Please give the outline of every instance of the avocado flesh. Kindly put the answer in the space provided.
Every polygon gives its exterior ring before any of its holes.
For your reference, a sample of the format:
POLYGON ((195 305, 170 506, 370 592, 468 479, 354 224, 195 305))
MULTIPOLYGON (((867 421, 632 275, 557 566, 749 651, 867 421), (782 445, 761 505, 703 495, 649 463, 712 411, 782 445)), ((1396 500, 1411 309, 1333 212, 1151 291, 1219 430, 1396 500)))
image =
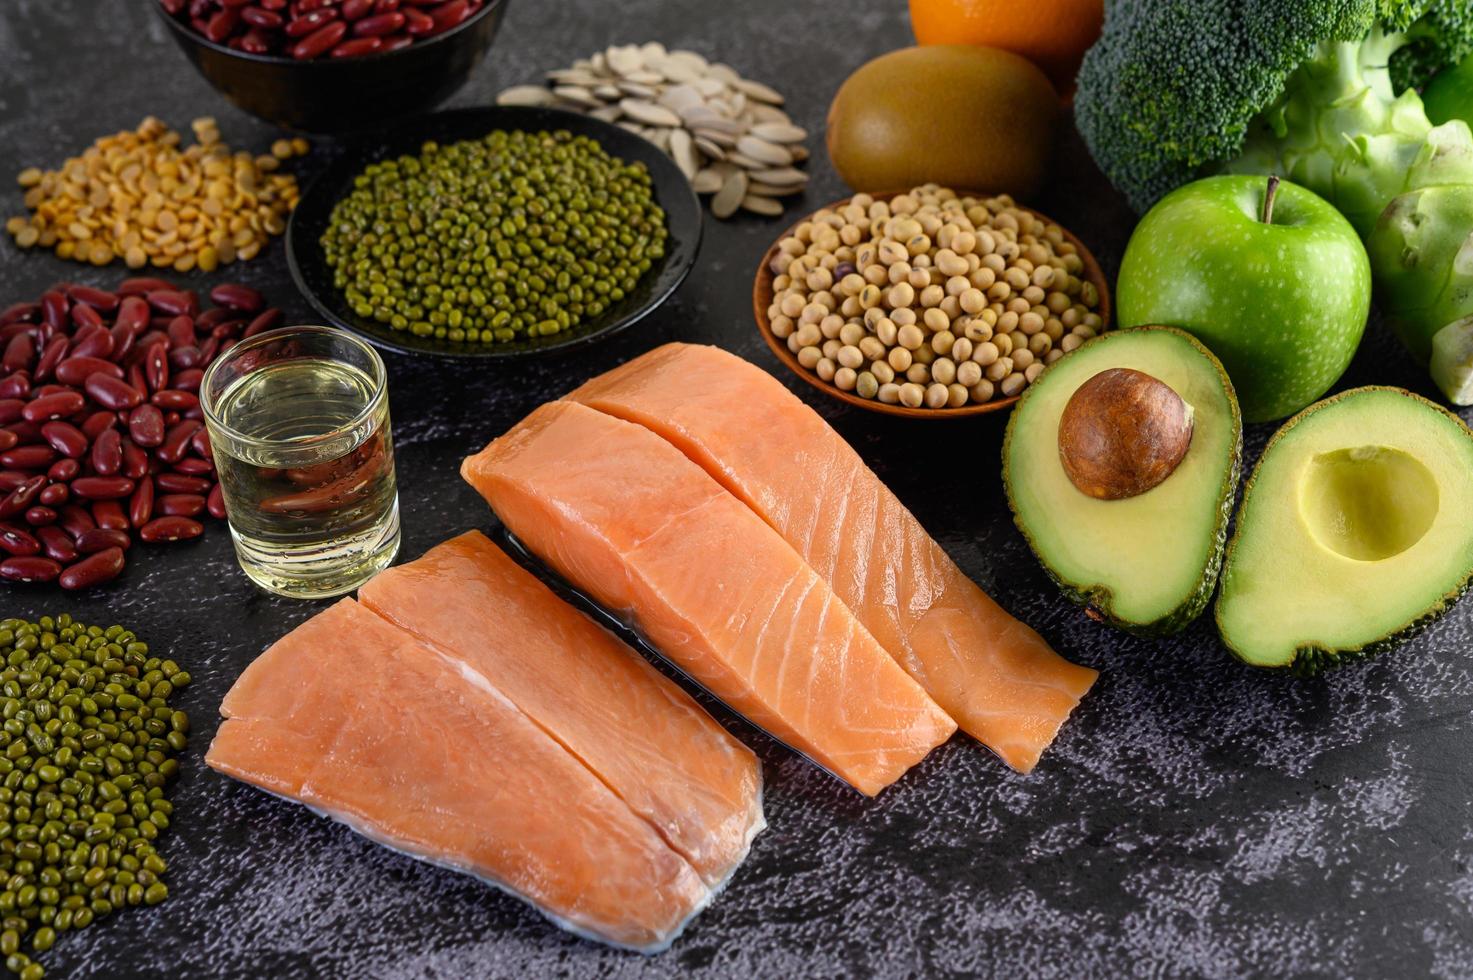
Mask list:
POLYGON ((1412 393, 1390 388, 1360 388, 1318 403, 1288 422, 1271 440, 1247 485, 1235 535, 1228 551, 1215 613, 1221 636, 1233 653, 1251 664, 1311 673, 1353 657, 1371 654, 1400 642, 1444 612, 1464 592, 1473 573, 1473 454, 1473 433, 1455 416, 1412 393))
POLYGON ((1195 338, 1173 328, 1143 328, 1103 334, 1050 366, 1013 409, 1004 446, 1004 481, 1016 522, 1044 567, 1072 600, 1088 606, 1113 625, 1139 635, 1160 636, 1183 629, 1206 607, 1220 566, 1228 519, 1238 479, 1241 450, 1241 417, 1231 385, 1219 362, 1195 338), (1060 417, 1073 392, 1097 373, 1116 367, 1132 368, 1153 376, 1175 390, 1193 411, 1193 436, 1181 463, 1161 484, 1139 496, 1115 500, 1097 500, 1076 489, 1060 463, 1057 437, 1060 417))

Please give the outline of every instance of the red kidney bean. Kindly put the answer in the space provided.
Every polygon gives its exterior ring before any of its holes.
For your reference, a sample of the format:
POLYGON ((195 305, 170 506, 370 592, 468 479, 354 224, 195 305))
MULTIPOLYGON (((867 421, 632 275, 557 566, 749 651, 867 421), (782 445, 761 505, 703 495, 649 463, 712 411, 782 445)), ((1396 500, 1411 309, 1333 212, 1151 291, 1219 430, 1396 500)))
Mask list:
POLYGON ((183 459, 192 437, 203 425, 197 420, 184 420, 172 426, 168 431, 163 441, 154 452, 159 461, 171 464, 177 464, 183 459))
POLYGON ((78 553, 70 535, 60 527, 54 526, 43 526, 36 529, 35 534, 49 557, 61 562, 72 562, 78 557, 78 553))
POLYGON ((174 317, 185 315, 193 316, 198 310, 198 303, 192 292, 169 288, 150 291, 146 296, 149 306, 157 313, 174 317))
POLYGON ((145 479, 139 481, 137 488, 129 500, 128 515, 133 526, 139 527, 148 522, 153 515, 155 503, 154 481, 145 479))
POLYGON ((160 278, 148 277, 135 277, 123 280, 116 291, 121 295, 145 295, 150 292, 157 291, 172 291, 175 287, 169 282, 160 278))
POLYGON ((79 475, 81 471, 81 465, 78 459, 64 458, 53 463, 46 473, 47 477, 55 483, 65 484, 79 475))
POLYGON ((205 494, 211 489, 210 481, 199 477, 176 473, 160 473, 154 476, 154 482, 158 490, 166 493, 187 494, 205 494))
POLYGON ((91 512, 80 504, 71 504, 61 508, 59 512, 59 524, 73 539, 82 533, 98 526, 91 512))
POLYGON ((207 39, 218 44, 226 40, 235 31, 240 19, 240 13, 234 8, 225 7, 219 10, 209 19, 203 32, 207 39))
POLYGON ((62 567, 55 559, 32 556, 30 557, 13 557, 0 562, 0 578, 8 581, 24 583, 47 583, 55 580, 62 572, 62 567))
MULTIPOLYGON (((21 419, 26 403, 20 399, 0 399, 0 425, 8 425, 21 419)), ((11 432, 11 436, 19 440, 15 433, 11 432)))
POLYGON ((163 415, 159 408, 151 404, 145 404, 137 407, 129 416, 128 425, 129 433, 135 443, 144 447, 157 447, 165 440, 165 429, 163 415))
POLYGON ((195 368, 202 362, 201 351, 196 347, 177 347, 169 350, 169 360, 172 366, 183 370, 195 368))
POLYGON ((382 38, 383 43, 380 49, 380 53, 394 51, 411 46, 414 42, 414 38, 404 34, 398 34, 382 38))
POLYGON ((373 6, 374 0, 342 0, 339 7, 344 19, 350 21, 357 21, 370 13, 373 6))
POLYGON ((405 18, 403 14, 396 11, 392 11, 366 16, 354 23, 352 30, 354 35, 361 37, 380 37, 396 33, 402 29, 405 23, 405 18))
POLYGON ((112 427, 117 421, 117 413, 104 410, 90 414, 81 424, 82 431, 92 440, 96 440, 103 432, 112 427))
POLYGON ((31 381, 27 371, 19 371, 0 381, 0 399, 27 398, 31 393, 31 381))
POLYGON ((53 524, 57 518, 57 512, 49 507, 42 505, 32 507, 26 511, 25 518, 28 524, 37 527, 53 524))
POLYGON ((130 526, 128 517, 119 500, 103 500, 92 503, 91 512, 94 520, 99 527, 117 530, 127 530, 130 526))
POLYGON ((204 373, 202 369, 193 368, 181 371, 173 377, 172 388, 197 393, 204 373))
POLYGON ((117 429, 111 428, 100 434, 91 447, 91 464, 96 473, 103 476, 114 476, 121 470, 123 460, 121 435, 117 429))
POLYGON ((38 361, 35 376, 38 381, 51 377, 57 366, 65 356, 70 346, 70 339, 64 335, 57 335, 47 342, 38 361))
POLYGON ((231 44, 238 45, 240 51, 252 54, 270 54, 271 46, 270 35, 261 29, 254 27, 231 44))
POLYGON ((469 18, 471 14, 475 12, 467 0, 452 0, 433 9, 431 15, 435 22, 435 33, 445 32, 459 25, 469 18))
POLYGON ((45 487, 37 498, 40 504, 47 507, 54 508, 66 502, 70 497, 68 485, 63 482, 55 482, 45 487))
POLYGON ((95 308, 82 303, 76 303, 70 309, 70 317, 72 322, 78 329, 87 328, 103 329, 105 325, 101 316, 95 308))
POLYGON ((302 38, 311 33, 330 21, 337 19, 338 15, 336 9, 328 7, 303 12, 288 22, 285 28, 285 34, 291 38, 302 38))
POLYGON ((114 327, 124 327, 131 332, 136 334, 146 329, 149 325, 152 316, 151 309, 145 299, 138 295, 130 295, 124 297, 120 302, 114 327))
POLYGON ((27 421, 38 423, 67 417, 81 411, 85 406, 85 399, 80 393, 70 390, 65 390, 47 394, 36 398, 26 406, 21 415, 27 421))
POLYGON ((46 469, 57 457, 57 453, 48 445, 24 445, 0 454, 0 464, 8 468, 35 470, 46 469))
POLYGON ((258 290, 240 283, 224 283, 214 287, 210 293, 210 300, 219 307, 250 315, 258 314, 266 305, 264 297, 258 290))
MULTIPOLYGON (((223 305, 218 305, 201 313, 195 320, 195 327, 199 330, 210 330, 223 324, 240 321, 245 317, 245 313, 223 305)), ((217 302, 212 296, 212 301, 217 302)))
POLYGON ((126 380, 128 385, 142 396, 146 395, 148 388, 144 367, 141 363, 134 363, 129 368, 126 380))
POLYGON ((19 556, 29 556, 39 554, 41 550, 40 542, 28 532, 14 525, 6 523, 0 523, 0 549, 12 555, 19 556))
POLYGON ((207 503, 206 497, 195 494, 167 494, 158 498, 156 504, 158 513, 169 516, 176 516, 195 517, 206 509, 207 503))
POLYGON ((33 504, 48 481, 45 476, 37 476, 29 479, 15 488, 0 501, 0 519, 8 518, 21 514, 33 504))
POLYGON ((156 392, 150 399, 152 404, 162 409, 187 412, 199 407, 199 400, 195 394, 175 389, 166 389, 156 392))
POLYGON ((135 490, 135 480, 124 477, 111 477, 94 476, 90 477, 79 477, 71 482, 71 491, 79 497, 88 500, 114 500, 127 497, 135 490))
POLYGON ((56 377, 61 383, 76 386, 84 385, 87 379, 96 373, 121 380, 124 376, 124 370, 112 361, 97 357, 74 355, 61 361, 56 368, 56 377))
POLYGON ((41 304, 33 302, 17 302, 0 312, 0 327, 21 322, 33 323, 41 319, 41 304))
POLYGON ((432 32, 435 26, 433 18, 424 12, 409 6, 402 11, 406 20, 405 29, 410 36, 421 36, 432 32))
POLYGON ((167 411, 164 416, 164 420, 166 427, 171 427, 177 424, 181 419, 180 413, 176 411, 167 411))
POLYGON ((13 432, 7 429, 0 429, 0 453, 15 447, 19 441, 19 437, 13 432))
POLYGON ((146 543, 172 542, 198 537, 203 532, 203 525, 191 518, 176 516, 156 517, 139 529, 139 536, 146 543))
POLYGON ((114 360, 122 361, 128 358, 134 347, 137 337, 135 332, 115 326, 110 331, 114 346, 112 356, 114 360))
POLYGON ((146 383, 151 391, 156 392, 167 387, 169 376, 169 364, 167 356, 167 342, 158 342, 149 346, 145 352, 143 360, 143 365, 146 383))
POLYGON ((7 494, 25 484, 30 480, 34 479, 34 475, 26 472, 11 470, 2 470, 0 474, 0 495, 7 494))
POLYGON ((374 13, 381 13, 398 10, 400 5, 400 0, 377 0, 374 4, 374 13))
POLYGON ((36 444, 42 441, 39 426, 33 423, 23 420, 19 420, 9 424, 6 428, 16 436, 21 446, 36 444))
POLYGON ((378 37, 364 37, 345 41, 334 47, 329 53, 330 58, 348 58, 357 57, 377 52, 382 48, 382 39, 378 37))
POLYGON ((89 376, 85 383, 86 393, 104 407, 116 411, 134 408, 142 404, 144 397, 140 391, 126 382, 100 373, 89 376))
POLYGON ((148 474, 151 464, 148 454, 131 440, 125 439, 122 446, 123 456, 122 475, 135 480, 141 479, 148 474))
POLYGON ((48 444, 63 455, 72 458, 79 458, 88 450, 88 440, 84 433, 75 426, 65 421, 53 420, 42 425, 42 434, 48 444))
POLYGON ((193 318, 185 315, 181 315, 171 319, 166 328, 166 333, 172 347, 182 347, 193 346, 198 342, 193 318))
POLYGON ((218 483, 211 488, 207 498, 207 511, 215 518, 224 520, 226 513, 222 487, 218 483))
POLYGON ((207 428, 201 427, 191 439, 190 444, 195 453, 207 460, 213 461, 212 446, 207 428))
POLYGON ((53 289, 46 292, 41 298, 42 313, 44 322, 50 325, 54 331, 64 329, 68 319, 68 300, 62 291, 53 289))
POLYGON ((273 30, 280 29, 284 23, 284 18, 278 13, 256 6, 246 6, 241 9, 241 19, 250 24, 263 30, 273 30))
POLYGON ((116 294, 99 289, 83 285, 73 285, 68 288, 67 293, 70 298, 102 312, 112 312, 118 308, 120 300, 116 294))
POLYGON ((59 581, 62 588, 71 591, 79 590, 103 584, 116 578, 123 570, 125 563, 124 552, 119 548, 111 548, 92 555, 72 565, 60 574, 59 581))
POLYGON ((276 328, 284 321, 284 313, 278 308, 270 308, 257 315, 247 326, 241 335, 243 339, 252 337, 261 332, 276 328))
POLYGON ((80 331, 74 336, 72 351, 73 356, 106 359, 113 357, 116 345, 112 333, 104 328, 80 331))
POLYGON ((214 476, 214 466, 210 461, 194 457, 186 457, 173 465, 173 470, 178 473, 191 476, 202 477, 214 476))
POLYGON ((76 538, 75 545, 77 551, 82 554, 92 554, 114 547, 127 551, 131 544, 130 535, 124 530, 99 527, 82 533, 76 538))
POLYGON ((299 40, 288 50, 292 57, 299 60, 306 60, 318 57, 326 53, 340 42, 347 31, 347 24, 340 20, 335 20, 329 22, 299 40))
POLYGON ((22 370, 28 368, 35 353, 35 342, 33 336, 28 332, 21 332, 12 337, 6 346, 3 354, 0 358, 0 368, 8 373, 22 370))

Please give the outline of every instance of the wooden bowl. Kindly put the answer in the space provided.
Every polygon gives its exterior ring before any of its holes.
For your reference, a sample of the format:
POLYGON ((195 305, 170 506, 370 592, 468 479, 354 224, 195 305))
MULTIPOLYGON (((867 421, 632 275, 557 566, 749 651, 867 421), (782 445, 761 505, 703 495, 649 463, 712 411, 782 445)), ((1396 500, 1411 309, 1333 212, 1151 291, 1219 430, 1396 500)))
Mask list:
MULTIPOLYGON (((828 396, 869 411, 903 417, 933 419, 963 417, 1003 411, 1011 407, 1021 396, 998 398, 982 403, 969 403, 958 408, 915 408, 863 398, 851 392, 843 391, 802 366, 784 341, 773 334, 767 311, 774 299, 773 283, 775 278, 770 266, 782 240, 793 234, 798 225, 810 218, 806 216, 782 233, 764 254, 754 280, 753 293, 754 317, 761 334, 777 358, 800 378, 828 396)), ((1100 299, 1098 313, 1107 328, 1110 322, 1111 306, 1108 284, 1102 269, 1088 248, 1069 230, 1060 225, 1066 240, 1075 246, 1083 263, 1084 278, 1095 285, 1100 299)), ((1018 209, 1028 211, 1046 223, 1059 224, 1038 211, 1018 205, 1018 209)), ((825 206, 832 210, 847 205, 850 197, 825 206)), ((894 197, 897 192, 873 195, 876 199, 894 197)), ((957 192, 963 196, 987 197, 973 192, 957 192)))

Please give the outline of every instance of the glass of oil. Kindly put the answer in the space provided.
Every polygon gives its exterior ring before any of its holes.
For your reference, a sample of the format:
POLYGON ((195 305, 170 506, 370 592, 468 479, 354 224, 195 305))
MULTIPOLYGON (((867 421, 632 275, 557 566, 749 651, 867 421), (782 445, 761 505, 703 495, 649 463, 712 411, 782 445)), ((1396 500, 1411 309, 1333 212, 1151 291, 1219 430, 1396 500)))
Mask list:
POLYGON ((356 588, 392 561, 401 539, 384 362, 371 346, 344 331, 318 326, 296 326, 264 332, 237 344, 213 362, 201 381, 200 396, 230 528, 241 567, 252 580, 270 592, 298 599, 337 596, 356 588))

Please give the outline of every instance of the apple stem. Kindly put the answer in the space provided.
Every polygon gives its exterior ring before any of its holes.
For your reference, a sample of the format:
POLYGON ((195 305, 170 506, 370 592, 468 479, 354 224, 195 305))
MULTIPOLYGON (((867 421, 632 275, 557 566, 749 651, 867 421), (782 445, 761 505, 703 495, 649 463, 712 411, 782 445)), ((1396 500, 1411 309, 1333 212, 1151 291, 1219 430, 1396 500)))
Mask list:
POLYGON ((1270 175, 1267 180, 1267 186, 1261 213, 1261 222, 1271 225, 1275 200, 1281 178, 1276 175, 1270 175))

